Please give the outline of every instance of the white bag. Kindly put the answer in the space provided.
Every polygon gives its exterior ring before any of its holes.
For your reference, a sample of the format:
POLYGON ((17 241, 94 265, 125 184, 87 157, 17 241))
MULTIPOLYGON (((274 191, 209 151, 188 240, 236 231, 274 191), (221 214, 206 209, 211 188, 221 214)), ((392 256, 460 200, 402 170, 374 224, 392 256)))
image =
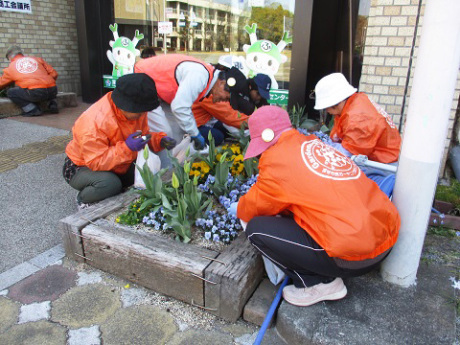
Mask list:
MULTIPOLYGON (((262 258, 264 263, 265 269, 271 283, 276 286, 277 285, 282 281, 283 281, 286 276, 286 274, 277 266, 271 261, 264 256, 262 254, 262 258)), ((246 230, 247 223, 240 219, 240 222, 244 231, 246 230)))
MULTIPOLYGON (((160 158, 147 147, 149 154, 147 162, 148 166, 154 175, 161 169, 161 162, 160 158)), ((139 171, 136 166, 135 170, 135 174, 134 185, 135 188, 144 189, 146 188, 145 184, 139 171)), ((136 163, 140 168, 143 168, 145 163, 144 154, 144 148, 143 150, 138 151, 136 163)))
POLYGON ((187 150, 189 149, 189 156, 193 155, 194 153, 199 152, 202 154, 207 154, 209 149, 207 145, 204 150, 198 151, 194 148, 194 144, 192 140, 190 135, 186 134, 183 138, 181 142, 174 147, 171 151, 172 156, 178 159, 179 163, 181 163, 181 164, 185 161, 186 155, 187 150))
POLYGON ((286 274, 277 266, 271 261, 264 256, 262 256, 266 272, 271 283, 276 286, 277 285, 282 281, 283 281, 286 276, 286 274))

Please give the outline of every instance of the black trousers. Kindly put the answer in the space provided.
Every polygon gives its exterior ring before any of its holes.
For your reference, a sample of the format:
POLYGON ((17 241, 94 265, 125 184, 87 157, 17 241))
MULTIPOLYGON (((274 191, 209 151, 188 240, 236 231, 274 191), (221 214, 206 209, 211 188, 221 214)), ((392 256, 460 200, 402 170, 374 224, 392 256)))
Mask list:
POLYGON ((253 218, 248 224, 246 230, 247 237, 254 247, 281 269, 290 277, 296 287, 308 287, 322 283, 327 283, 338 277, 344 278, 362 275, 376 268, 389 252, 388 251, 374 259, 359 261, 346 261, 330 257, 322 247, 302 228, 291 217, 283 217, 263 216, 253 218))
POLYGON ((8 98, 10 98, 12 102, 19 106, 26 112, 30 111, 37 107, 36 103, 43 101, 52 101, 56 99, 57 95, 57 87, 55 86, 50 88, 24 89, 26 88, 15 87, 7 90, 7 94, 8 98))

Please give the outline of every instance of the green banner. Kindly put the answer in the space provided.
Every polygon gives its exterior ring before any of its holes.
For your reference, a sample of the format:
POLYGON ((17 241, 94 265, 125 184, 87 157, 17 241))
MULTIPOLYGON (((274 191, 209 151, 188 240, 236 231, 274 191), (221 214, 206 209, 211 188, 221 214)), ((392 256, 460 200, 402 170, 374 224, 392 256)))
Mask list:
POLYGON ((287 106, 288 104, 289 94, 289 90, 281 89, 271 89, 270 92, 270 99, 268 100, 269 104, 274 105, 283 106, 287 106))

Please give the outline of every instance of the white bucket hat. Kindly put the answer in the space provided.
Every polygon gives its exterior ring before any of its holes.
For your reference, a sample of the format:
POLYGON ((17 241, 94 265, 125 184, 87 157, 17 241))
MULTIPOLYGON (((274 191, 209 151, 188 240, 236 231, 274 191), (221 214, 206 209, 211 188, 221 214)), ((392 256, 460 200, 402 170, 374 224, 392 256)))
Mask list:
POLYGON ((350 85, 343 74, 339 73, 333 73, 324 77, 316 84, 315 89, 315 104, 314 109, 321 110, 335 105, 348 98, 353 94, 357 92, 357 89, 350 85))

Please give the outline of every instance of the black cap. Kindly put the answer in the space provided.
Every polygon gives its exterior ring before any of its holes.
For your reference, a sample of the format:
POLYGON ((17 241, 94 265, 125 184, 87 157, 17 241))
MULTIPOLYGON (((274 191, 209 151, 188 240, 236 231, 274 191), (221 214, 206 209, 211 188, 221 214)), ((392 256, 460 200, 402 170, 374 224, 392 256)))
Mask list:
POLYGON ((112 99, 117 107, 125 111, 135 113, 140 113, 153 110, 160 105, 154 80, 144 73, 134 73, 132 74, 124 75, 117 80, 115 89, 112 94, 112 99))

